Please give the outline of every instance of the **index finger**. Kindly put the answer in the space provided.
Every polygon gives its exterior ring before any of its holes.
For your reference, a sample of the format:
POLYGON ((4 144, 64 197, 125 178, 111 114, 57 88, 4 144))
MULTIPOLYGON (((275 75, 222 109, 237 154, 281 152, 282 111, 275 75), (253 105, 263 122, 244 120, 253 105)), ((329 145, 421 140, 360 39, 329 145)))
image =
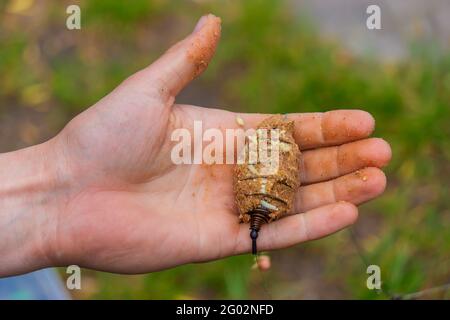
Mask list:
MULTIPOLYGON (((294 137, 301 150, 312 149, 321 147, 338 145, 353 141, 359 140, 370 136, 374 129, 375 125, 375 121, 371 114, 362 110, 335 110, 322 113, 298 113, 286 114, 287 119, 295 121, 295 130, 294 137)), ((257 125, 261 121, 271 115, 265 114, 240 114, 239 116, 243 118, 248 126, 252 127, 257 125)))

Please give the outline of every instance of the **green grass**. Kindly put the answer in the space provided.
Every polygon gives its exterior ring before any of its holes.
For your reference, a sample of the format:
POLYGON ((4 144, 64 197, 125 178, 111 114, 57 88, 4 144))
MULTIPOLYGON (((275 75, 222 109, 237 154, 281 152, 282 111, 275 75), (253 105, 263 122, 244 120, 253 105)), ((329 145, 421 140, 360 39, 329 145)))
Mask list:
MULTIPOLYGON (((286 5, 279 1, 170 2, 161 0, 156 2, 138 1, 132 3, 103 1, 82 1, 83 29, 77 34, 55 28, 64 17, 64 5, 53 3, 48 13, 48 23, 39 30, 6 26, 5 18, 0 20, 0 99, 20 108, 35 107, 32 99, 21 99, 29 86, 45 83, 49 91, 48 100, 39 103, 52 105, 44 124, 57 130, 75 114, 86 108, 107 93, 128 75, 142 67, 165 50, 170 43, 190 32, 197 18, 210 10, 223 18, 223 37, 216 56, 208 71, 193 84, 198 89, 214 87, 218 93, 217 104, 241 111, 275 113, 321 111, 340 108, 362 108, 372 113, 377 121, 376 135, 389 141, 393 149, 393 160, 387 171, 389 184, 385 196, 361 208, 360 221, 354 228, 368 263, 380 265, 385 293, 407 293, 444 283, 450 278, 450 212, 449 208, 450 148, 450 55, 431 44, 411 44, 411 58, 395 64, 354 56, 337 43, 321 40, 310 23, 291 14, 286 5), (57 35, 67 40, 67 47, 51 49, 57 35), (39 56, 32 58, 33 47, 47 43, 39 56), (361 224, 370 230, 361 233, 361 224)), ((280 262, 294 267, 300 262, 320 257, 324 286, 337 287, 343 298, 389 298, 387 294, 378 294, 367 290, 365 267, 356 251, 347 230, 329 238, 277 253, 274 257, 275 270, 264 279, 249 270, 253 260, 248 256, 235 257, 212 263, 185 266, 162 272, 139 276, 123 276, 86 271, 92 289, 78 294, 83 298, 241 298, 264 297, 262 286, 267 285, 274 298, 285 297, 285 292, 296 292, 295 285, 304 293, 291 296, 300 299, 308 289, 307 280, 301 275, 287 275, 280 262), (288 262, 283 256, 292 257, 288 262)))

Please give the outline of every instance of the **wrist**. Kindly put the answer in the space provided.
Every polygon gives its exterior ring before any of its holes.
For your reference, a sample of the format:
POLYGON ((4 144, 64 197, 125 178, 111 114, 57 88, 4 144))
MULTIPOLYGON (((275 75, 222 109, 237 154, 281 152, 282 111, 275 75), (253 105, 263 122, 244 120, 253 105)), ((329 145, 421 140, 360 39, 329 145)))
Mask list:
POLYGON ((50 251, 55 233, 55 222, 60 211, 65 202, 68 184, 62 173, 61 163, 54 147, 54 139, 42 144, 12 152, 0 154, 0 276, 5 276, 27 272, 50 266, 52 262, 52 255, 50 251))

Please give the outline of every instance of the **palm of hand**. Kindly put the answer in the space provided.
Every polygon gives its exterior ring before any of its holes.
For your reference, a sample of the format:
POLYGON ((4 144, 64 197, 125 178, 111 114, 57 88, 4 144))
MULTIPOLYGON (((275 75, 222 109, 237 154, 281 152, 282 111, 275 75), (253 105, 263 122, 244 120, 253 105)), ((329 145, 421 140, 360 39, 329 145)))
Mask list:
MULTIPOLYGON (((204 128, 236 128, 236 114, 226 111, 174 104, 174 97, 198 72, 212 56, 217 42, 220 25, 216 18, 207 15, 201 22, 194 33, 171 49, 154 64, 132 76, 108 96, 74 119, 56 138, 56 143, 61 146, 65 166, 62 170, 74 186, 66 197, 55 228, 55 248, 51 249, 59 255, 54 257, 56 264, 74 263, 96 269, 127 273, 155 271, 185 263, 210 260, 250 251, 251 244, 248 235, 248 226, 238 224, 237 214, 232 187, 232 165, 174 165, 170 159, 171 143, 170 136, 175 128, 191 128, 194 120, 202 120, 204 128)), ((385 184, 384 174, 377 168, 389 162, 390 148, 383 140, 369 139, 353 142, 367 137, 373 129, 373 120, 367 113, 360 111, 335 111, 323 114, 294 114, 289 116, 296 121, 296 139, 301 149, 309 149, 302 156, 302 183, 306 183, 297 193, 295 211, 303 214, 290 216, 262 228, 258 246, 263 250, 285 247, 307 240, 324 236, 350 224, 356 219, 357 211, 354 205, 375 197, 383 191, 385 184), (350 173, 363 167, 373 167, 362 170, 356 175, 350 173)), ((254 127, 265 115, 244 115, 246 127, 254 127)))

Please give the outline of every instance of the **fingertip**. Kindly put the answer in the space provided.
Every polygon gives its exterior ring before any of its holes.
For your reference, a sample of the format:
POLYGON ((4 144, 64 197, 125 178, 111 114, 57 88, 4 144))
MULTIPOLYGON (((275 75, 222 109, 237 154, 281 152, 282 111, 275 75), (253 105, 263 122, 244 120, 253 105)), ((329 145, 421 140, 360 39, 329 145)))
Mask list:
POLYGON ((379 151, 379 155, 380 165, 382 167, 386 166, 390 161, 392 158, 392 150, 390 145, 388 142, 381 138, 373 138, 376 142, 377 146, 377 150, 379 151))
POLYGON ((377 175, 377 179, 379 180, 377 184, 378 188, 376 191, 376 196, 378 196, 384 193, 385 190, 387 185, 387 179, 386 175, 382 170, 378 169, 379 170, 379 174, 377 175))
POLYGON ((359 157, 362 164, 369 167, 378 167, 380 168, 386 166, 390 162, 392 155, 391 147, 384 139, 378 138, 372 138, 365 140, 364 148, 361 148, 359 157))
POLYGON ((202 29, 205 26, 209 24, 211 24, 216 25, 213 27, 217 28, 217 25, 220 29, 221 23, 221 18, 210 13, 205 15, 204 15, 200 18, 195 27, 193 33, 195 33, 202 29))
POLYGON ((355 110, 335 110, 327 112, 323 114, 322 125, 323 137, 325 142, 332 143, 346 142, 358 140, 370 136, 374 130, 375 126, 375 120, 371 114, 362 110, 355 110))
MULTIPOLYGON (((149 66, 138 72, 140 81, 134 81, 134 85, 140 86, 140 89, 153 97, 161 98, 166 101, 167 99, 171 102, 165 105, 172 105, 175 96, 191 81, 202 73, 207 67, 215 52, 221 33, 221 19, 211 14, 209 14, 200 18, 194 30, 189 36, 175 44, 165 52, 162 56, 149 66)), ((137 80, 137 77, 132 78, 137 80)))
POLYGON ((192 78, 196 77, 206 69, 216 50, 217 45, 221 35, 221 19, 211 14, 209 14, 202 17, 197 24, 192 35, 187 44, 187 55, 188 61, 194 65, 194 68, 192 78))
POLYGON ((375 126, 376 122, 374 117, 369 112, 362 110, 355 110, 355 112, 359 113, 359 116, 362 129, 364 134, 367 136, 371 135, 375 129, 375 126))
POLYGON ((222 21, 221 18, 211 13, 210 13, 206 15, 208 19, 212 21, 220 26, 222 21))
POLYGON ((362 138, 363 137, 367 137, 371 135, 375 129, 375 120, 373 116, 369 112, 358 109, 350 110, 352 121, 349 125, 355 132, 355 136, 362 138))
POLYGON ((351 203, 351 202, 344 201, 340 201, 335 204, 335 206, 332 210, 332 215, 331 219, 335 219, 339 220, 341 225, 340 229, 353 224, 357 221, 359 215, 357 206, 351 203))
POLYGON ((366 191, 374 198, 380 195, 384 192, 385 189, 387 184, 387 180, 386 176, 384 172, 378 168, 372 167, 365 169, 369 178, 367 178, 368 186, 369 190, 366 191))

